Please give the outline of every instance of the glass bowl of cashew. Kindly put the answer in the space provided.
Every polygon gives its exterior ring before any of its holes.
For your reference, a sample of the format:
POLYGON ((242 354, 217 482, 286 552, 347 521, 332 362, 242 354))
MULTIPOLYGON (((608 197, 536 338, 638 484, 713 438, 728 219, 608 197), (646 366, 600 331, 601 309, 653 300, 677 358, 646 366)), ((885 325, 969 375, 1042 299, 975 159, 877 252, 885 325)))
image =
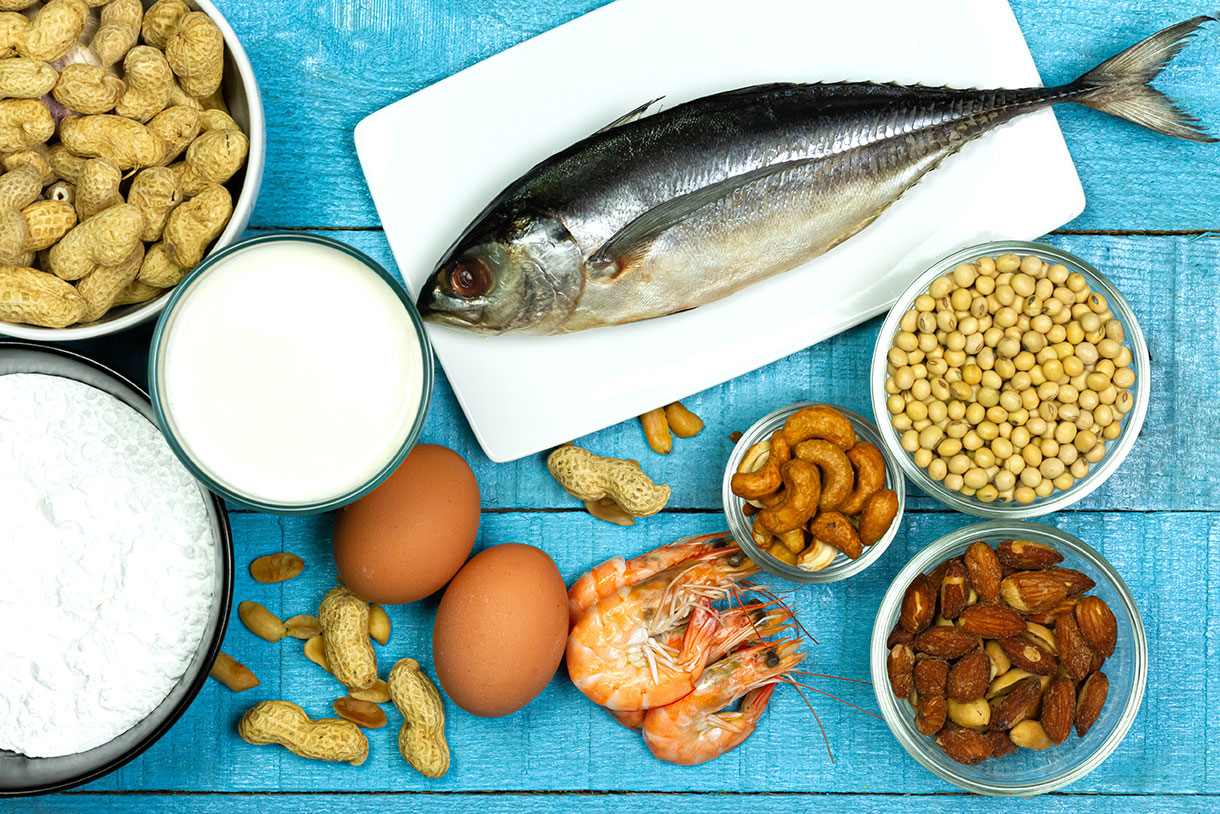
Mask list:
POLYGON ((905 504, 905 481, 901 470, 887 453, 875 425, 865 417, 841 407, 813 402, 799 402, 776 410, 761 418, 743 434, 728 458, 722 486, 723 505, 729 528, 742 549, 766 572, 790 581, 804 584, 837 582, 859 573, 880 558, 898 532, 905 504))

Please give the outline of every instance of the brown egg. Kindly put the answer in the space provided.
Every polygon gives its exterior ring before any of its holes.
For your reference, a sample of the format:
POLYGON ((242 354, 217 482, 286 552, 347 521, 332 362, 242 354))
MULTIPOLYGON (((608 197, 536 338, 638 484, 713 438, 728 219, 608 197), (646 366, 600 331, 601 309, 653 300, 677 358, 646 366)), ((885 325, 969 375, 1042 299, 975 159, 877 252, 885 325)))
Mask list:
POLYGON ((480 499, 478 483, 469 465, 456 453, 446 447, 430 444, 417 444, 396 471, 370 493, 340 510, 335 520, 333 554, 340 580, 363 599, 384 604, 413 602, 437 591, 460 569, 473 547, 480 521, 480 499))
POLYGON ((473 557, 451 582, 441 600, 433 630, 433 657, 437 675, 448 696, 465 711, 484 717, 500 717, 517 711, 534 699, 546 686, 557 669, 564 653, 568 624, 566 588, 556 564, 544 551, 529 545, 507 543, 490 548, 473 557))

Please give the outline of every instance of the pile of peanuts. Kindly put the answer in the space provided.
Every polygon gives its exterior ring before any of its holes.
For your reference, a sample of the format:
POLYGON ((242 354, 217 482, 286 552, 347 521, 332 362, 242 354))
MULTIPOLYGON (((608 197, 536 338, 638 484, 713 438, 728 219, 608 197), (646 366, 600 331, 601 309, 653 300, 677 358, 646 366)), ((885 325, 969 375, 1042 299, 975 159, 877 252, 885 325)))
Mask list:
POLYGON ((1101 294, 1093 292, 1085 276, 1032 255, 1005 254, 997 258, 981 257, 935 280, 902 316, 887 357, 886 405, 903 447, 930 476, 948 489, 985 502, 1000 500, 1027 504, 1071 487, 1106 455, 1106 443, 1120 437, 1123 417, 1134 407, 1132 353, 1125 343, 1124 327, 1101 294))

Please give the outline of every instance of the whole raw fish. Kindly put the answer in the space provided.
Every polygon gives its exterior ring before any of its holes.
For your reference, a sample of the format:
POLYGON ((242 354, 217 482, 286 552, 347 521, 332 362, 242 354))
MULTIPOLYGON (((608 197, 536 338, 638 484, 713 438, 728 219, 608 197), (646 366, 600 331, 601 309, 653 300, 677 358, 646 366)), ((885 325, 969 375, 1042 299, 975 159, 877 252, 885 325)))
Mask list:
POLYGON ((1149 84, 1210 16, 1200 16, 1157 32, 1069 84, 1053 88, 976 90, 870 83, 766 85, 719 93, 643 117, 647 105, 538 165, 503 191, 463 233, 420 293, 418 306, 425 319, 479 332, 563 333, 663 316, 711 302, 820 255, 861 230, 941 162, 975 138, 1016 117, 1064 102, 1084 104, 1170 136, 1201 142, 1214 141, 1196 120, 1149 84))

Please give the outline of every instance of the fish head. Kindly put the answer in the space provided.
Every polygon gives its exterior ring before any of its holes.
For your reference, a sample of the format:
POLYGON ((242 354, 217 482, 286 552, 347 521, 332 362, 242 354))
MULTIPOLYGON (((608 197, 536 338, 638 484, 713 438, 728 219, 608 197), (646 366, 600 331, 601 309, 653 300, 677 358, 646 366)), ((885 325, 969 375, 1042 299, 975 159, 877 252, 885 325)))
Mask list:
POLYGON ((420 314, 426 320, 484 334, 512 332, 554 334, 575 308, 583 285, 583 254, 567 229, 555 218, 544 215, 528 215, 473 228, 453 247, 421 291, 417 303, 420 314))

